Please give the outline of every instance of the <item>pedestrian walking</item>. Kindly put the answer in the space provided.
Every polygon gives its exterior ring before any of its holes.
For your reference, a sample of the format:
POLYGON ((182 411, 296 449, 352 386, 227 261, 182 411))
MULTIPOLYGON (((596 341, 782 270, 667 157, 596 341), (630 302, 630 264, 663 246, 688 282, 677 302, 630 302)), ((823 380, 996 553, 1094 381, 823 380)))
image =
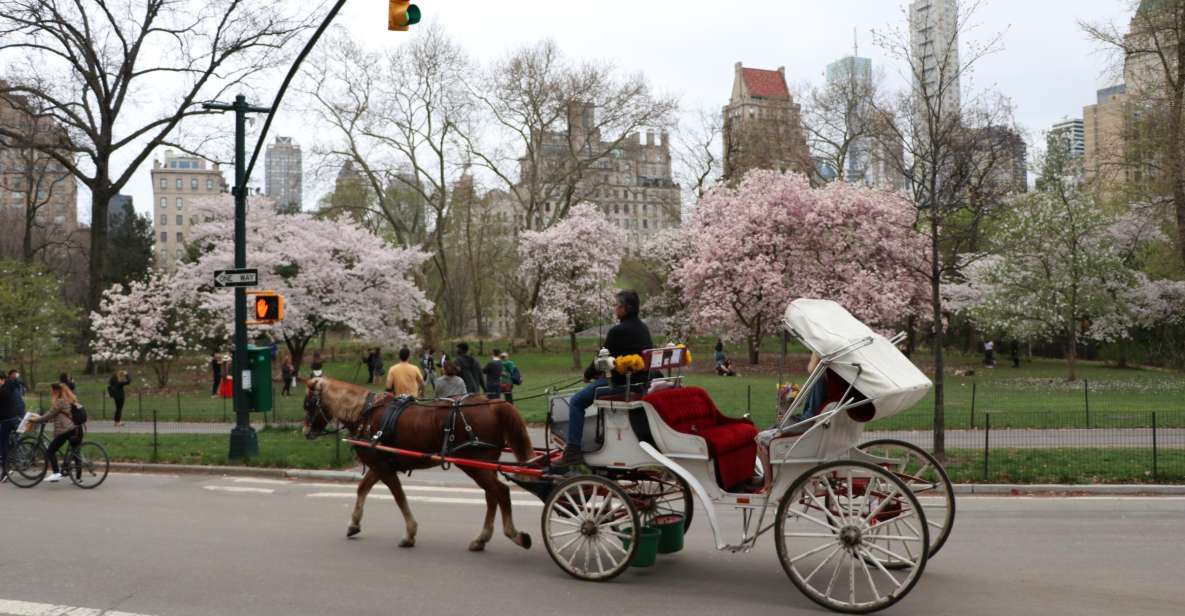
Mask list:
POLYGON ((398 396, 409 396, 420 397, 423 393, 425 381, 420 369, 416 366, 410 363, 410 351, 406 346, 399 350, 399 361, 391 367, 387 374, 386 381, 386 390, 398 396))
POLYGON ((371 356, 369 367, 371 375, 369 382, 373 383, 382 379, 384 372, 381 350, 379 347, 375 347, 371 356))
POLYGON ((117 370, 110 378, 107 387, 107 391, 108 395, 112 400, 115 406, 115 412, 113 418, 113 426, 118 427, 123 426, 122 418, 122 414, 126 399, 125 387, 131 383, 130 374, 124 370, 117 370))
POLYGON ((311 375, 314 377, 319 377, 323 375, 323 363, 321 357, 320 351, 314 351, 310 367, 311 375))
POLYGON ((446 362, 442 367, 442 374, 436 380, 434 393, 437 398, 456 398, 465 396, 468 392, 465 381, 460 376, 461 372, 460 368, 453 362, 446 362))
POLYGON ((7 465, 9 439, 18 427, 24 413, 18 411, 17 399, 22 396, 22 384, 19 379, 19 372, 12 370, 6 375, 0 372, 0 484, 8 480, 7 465))
POLYGON ((214 352, 211 357, 210 365, 212 380, 211 397, 217 397, 219 393, 219 389, 223 375, 223 360, 218 352, 214 352))
POLYGON ((52 383, 51 388, 51 408, 46 414, 38 418, 29 420, 33 423, 42 424, 52 421, 54 428, 54 436, 46 452, 52 467, 52 474, 45 479, 49 482, 57 482, 62 478, 56 452, 68 441, 75 443, 81 439, 81 429, 73 421, 72 407, 79 403, 73 392, 66 386, 60 383, 52 383))
POLYGON ((480 393, 485 391, 485 385, 482 370, 478 360, 468 355, 469 351, 469 345, 465 342, 460 342, 455 346, 456 356, 452 361, 460 371, 459 376, 464 380, 466 387, 467 393, 480 393))
POLYGON ((60 383, 69 388, 71 392, 76 392, 76 383, 68 373, 64 372, 59 374, 59 383, 60 383))
POLYGON ((500 353, 500 360, 502 364, 502 382, 501 380, 502 393, 507 401, 513 403, 513 387, 523 384, 521 374, 516 364, 510 360, 507 352, 500 353))
POLYGON ((426 382, 432 386, 435 392, 436 364, 433 357, 434 351, 430 348, 422 353, 420 360, 420 367, 426 382))
POLYGON ((1019 342, 1015 339, 1010 342, 1009 353, 1013 368, 1020 368, 1019 342))
POLYGON ((983 346, 984 352, 984 365, 988 367, 994 367, 994 342, 990 340, 986 340, 983 346))
POLYGON ((484 379, 486 397, 491 400, 502 399, 502 390, 501 386, 503 369, 503 365, 500 358, 501 352, 497 348, 493 349, 491 360, 483 367, 482 372, 484 379))
POLYGON ((281 396, 287 396, 291 395, 291 388, 293 384, 295 374, 295 370, 290 356, 286 356, 281 364, 281 373, 282 385, 281 396))

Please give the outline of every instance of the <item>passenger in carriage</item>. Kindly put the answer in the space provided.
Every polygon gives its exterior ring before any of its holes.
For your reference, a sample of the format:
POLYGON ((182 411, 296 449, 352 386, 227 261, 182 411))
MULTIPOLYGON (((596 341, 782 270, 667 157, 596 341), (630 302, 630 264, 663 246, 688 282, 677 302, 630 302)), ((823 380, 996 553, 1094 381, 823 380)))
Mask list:
MULTIPOLYGON (((553 468, 556 472, 563 472, 574 466, 583 464, 583 453, 581 446, 583 435, 585 410, 593 403, 596 396, 624 393, 626 384, 625 375, 614 372, 609 380, 596 373, 595 361, 586 368, 584 378, 589 383, 569 400, 569 420, 565 451, 562 457, 553 468)), ((617 293, 614 313, 619 323, 610 329, 605 338, 603 346, 613 358, 634 354, 638 355, 654 346, 648 327, 638 316, 640 300, 636 290, 622 290, 617 293)), ((644 389, 647 381, 647 373, 643 372, 632 381, 644 389)))

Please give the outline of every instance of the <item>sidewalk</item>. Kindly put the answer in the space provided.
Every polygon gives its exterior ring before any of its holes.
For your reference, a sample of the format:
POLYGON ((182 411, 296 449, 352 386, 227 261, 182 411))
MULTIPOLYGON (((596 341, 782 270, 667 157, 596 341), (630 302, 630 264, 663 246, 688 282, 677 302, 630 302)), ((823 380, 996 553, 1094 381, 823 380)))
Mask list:
MULTIPOLYGON (((992 429, 989 437, 992 448, 1039 449, 1062 448, 1140 448, 1151 447, 1153 430, 1146 428, 1102 428, 1098 429, 992 429)), ((157 434, 228 434, 233 427, 232 423, 168 422, 160 421, 157 426, 157 434)), ((926 449, 931 449, 933 433, 929 431, 865 431, 862 441, 887 438, 907 441, 926 449)), ((946 430, 945 436, 947 449, 975 449, 984 447, 985 430, 946 430)), ((87 423, 87 429, 93 433, 127 433, 152 434, 153 422, 125 422, 123 427, 115 428, 110 421, 92 420, 87 423)), ((1156 431, 1157 446, 1162 449, 1185 449, 1185 428, 1163 428, 1156 431)), ((529 426, 531 441, 540 447, 543 442, 543 426, 529 426)), ((264 428, 263 422, 253 422, 252 426, 258 431, 264 428)))

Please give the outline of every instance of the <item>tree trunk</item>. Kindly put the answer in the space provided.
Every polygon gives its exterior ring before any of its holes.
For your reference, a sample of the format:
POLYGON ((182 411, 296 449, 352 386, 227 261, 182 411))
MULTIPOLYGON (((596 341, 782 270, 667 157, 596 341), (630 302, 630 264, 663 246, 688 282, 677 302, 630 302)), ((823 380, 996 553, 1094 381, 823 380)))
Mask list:
MULTIPOLYGON (((103 292, 102 284, 106 255, 108 202, 113 191, 106 183, 108 170, 106 161, 101 161, 95 173, 96 183, 91 188, 91 219, 88 269, 87 314, 98 312, 103 292)), ((90 319, 83 319, 83 339, 87 354, 86 373, 94 374, 94 360, 90 349, 93 333, 90 319)))
POLYGON ((1070 381, 1076 381, 1076 365, 1077 355, 1076 351, 1077 343, 1077 327, 1075 322, 1071 322, 1067 329, 1067 379, 1070 381))
POLYGON ((933 325, 933 334, 932 347, 934 366, 933 380, 934 390, 933 447, 934 456, 940 461, 945 461, 944 370, 944 332, 940 283, 941 270, 939 260, 941 255, 939 249, 937 216, 931 211, 930 231, 931 235, 931 302, 933 325))
POLYGON ((907 357, 912 357, 912 356, 916 350, 917 343, 916 339, 917 333, 917 320, 916 316, 910 316, 907 321, 906 338, 906 344, 905 353, 907 357))
POLYGON ((749 363, 752 365, 759 365, 759 337, 751 333, 747 338, 748 352, 749 363))
POLYGON ((580 356, 576 335, 576 330, 572 329, 570 332, 570 344, 573 363, 573 369, 580 370, 582 366, 580 356))

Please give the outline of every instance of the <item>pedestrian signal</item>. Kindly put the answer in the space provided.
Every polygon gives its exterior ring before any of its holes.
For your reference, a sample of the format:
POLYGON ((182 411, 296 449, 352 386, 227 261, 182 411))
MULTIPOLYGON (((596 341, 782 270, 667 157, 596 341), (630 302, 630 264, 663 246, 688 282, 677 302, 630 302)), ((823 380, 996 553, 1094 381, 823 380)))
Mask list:
POLYGON ((250 303, 251 319, 251 324, 268 324, 283 320, 283 297, 273 292, 255 292, 251 293, 252 298, 250 303))
POLYGON ((417 5, 411 4, 409 0, 389 0, 389 16, 388 29, 391 31, 407 31, 409 26, 418 23, 421 19, 421 12, 417 5))

